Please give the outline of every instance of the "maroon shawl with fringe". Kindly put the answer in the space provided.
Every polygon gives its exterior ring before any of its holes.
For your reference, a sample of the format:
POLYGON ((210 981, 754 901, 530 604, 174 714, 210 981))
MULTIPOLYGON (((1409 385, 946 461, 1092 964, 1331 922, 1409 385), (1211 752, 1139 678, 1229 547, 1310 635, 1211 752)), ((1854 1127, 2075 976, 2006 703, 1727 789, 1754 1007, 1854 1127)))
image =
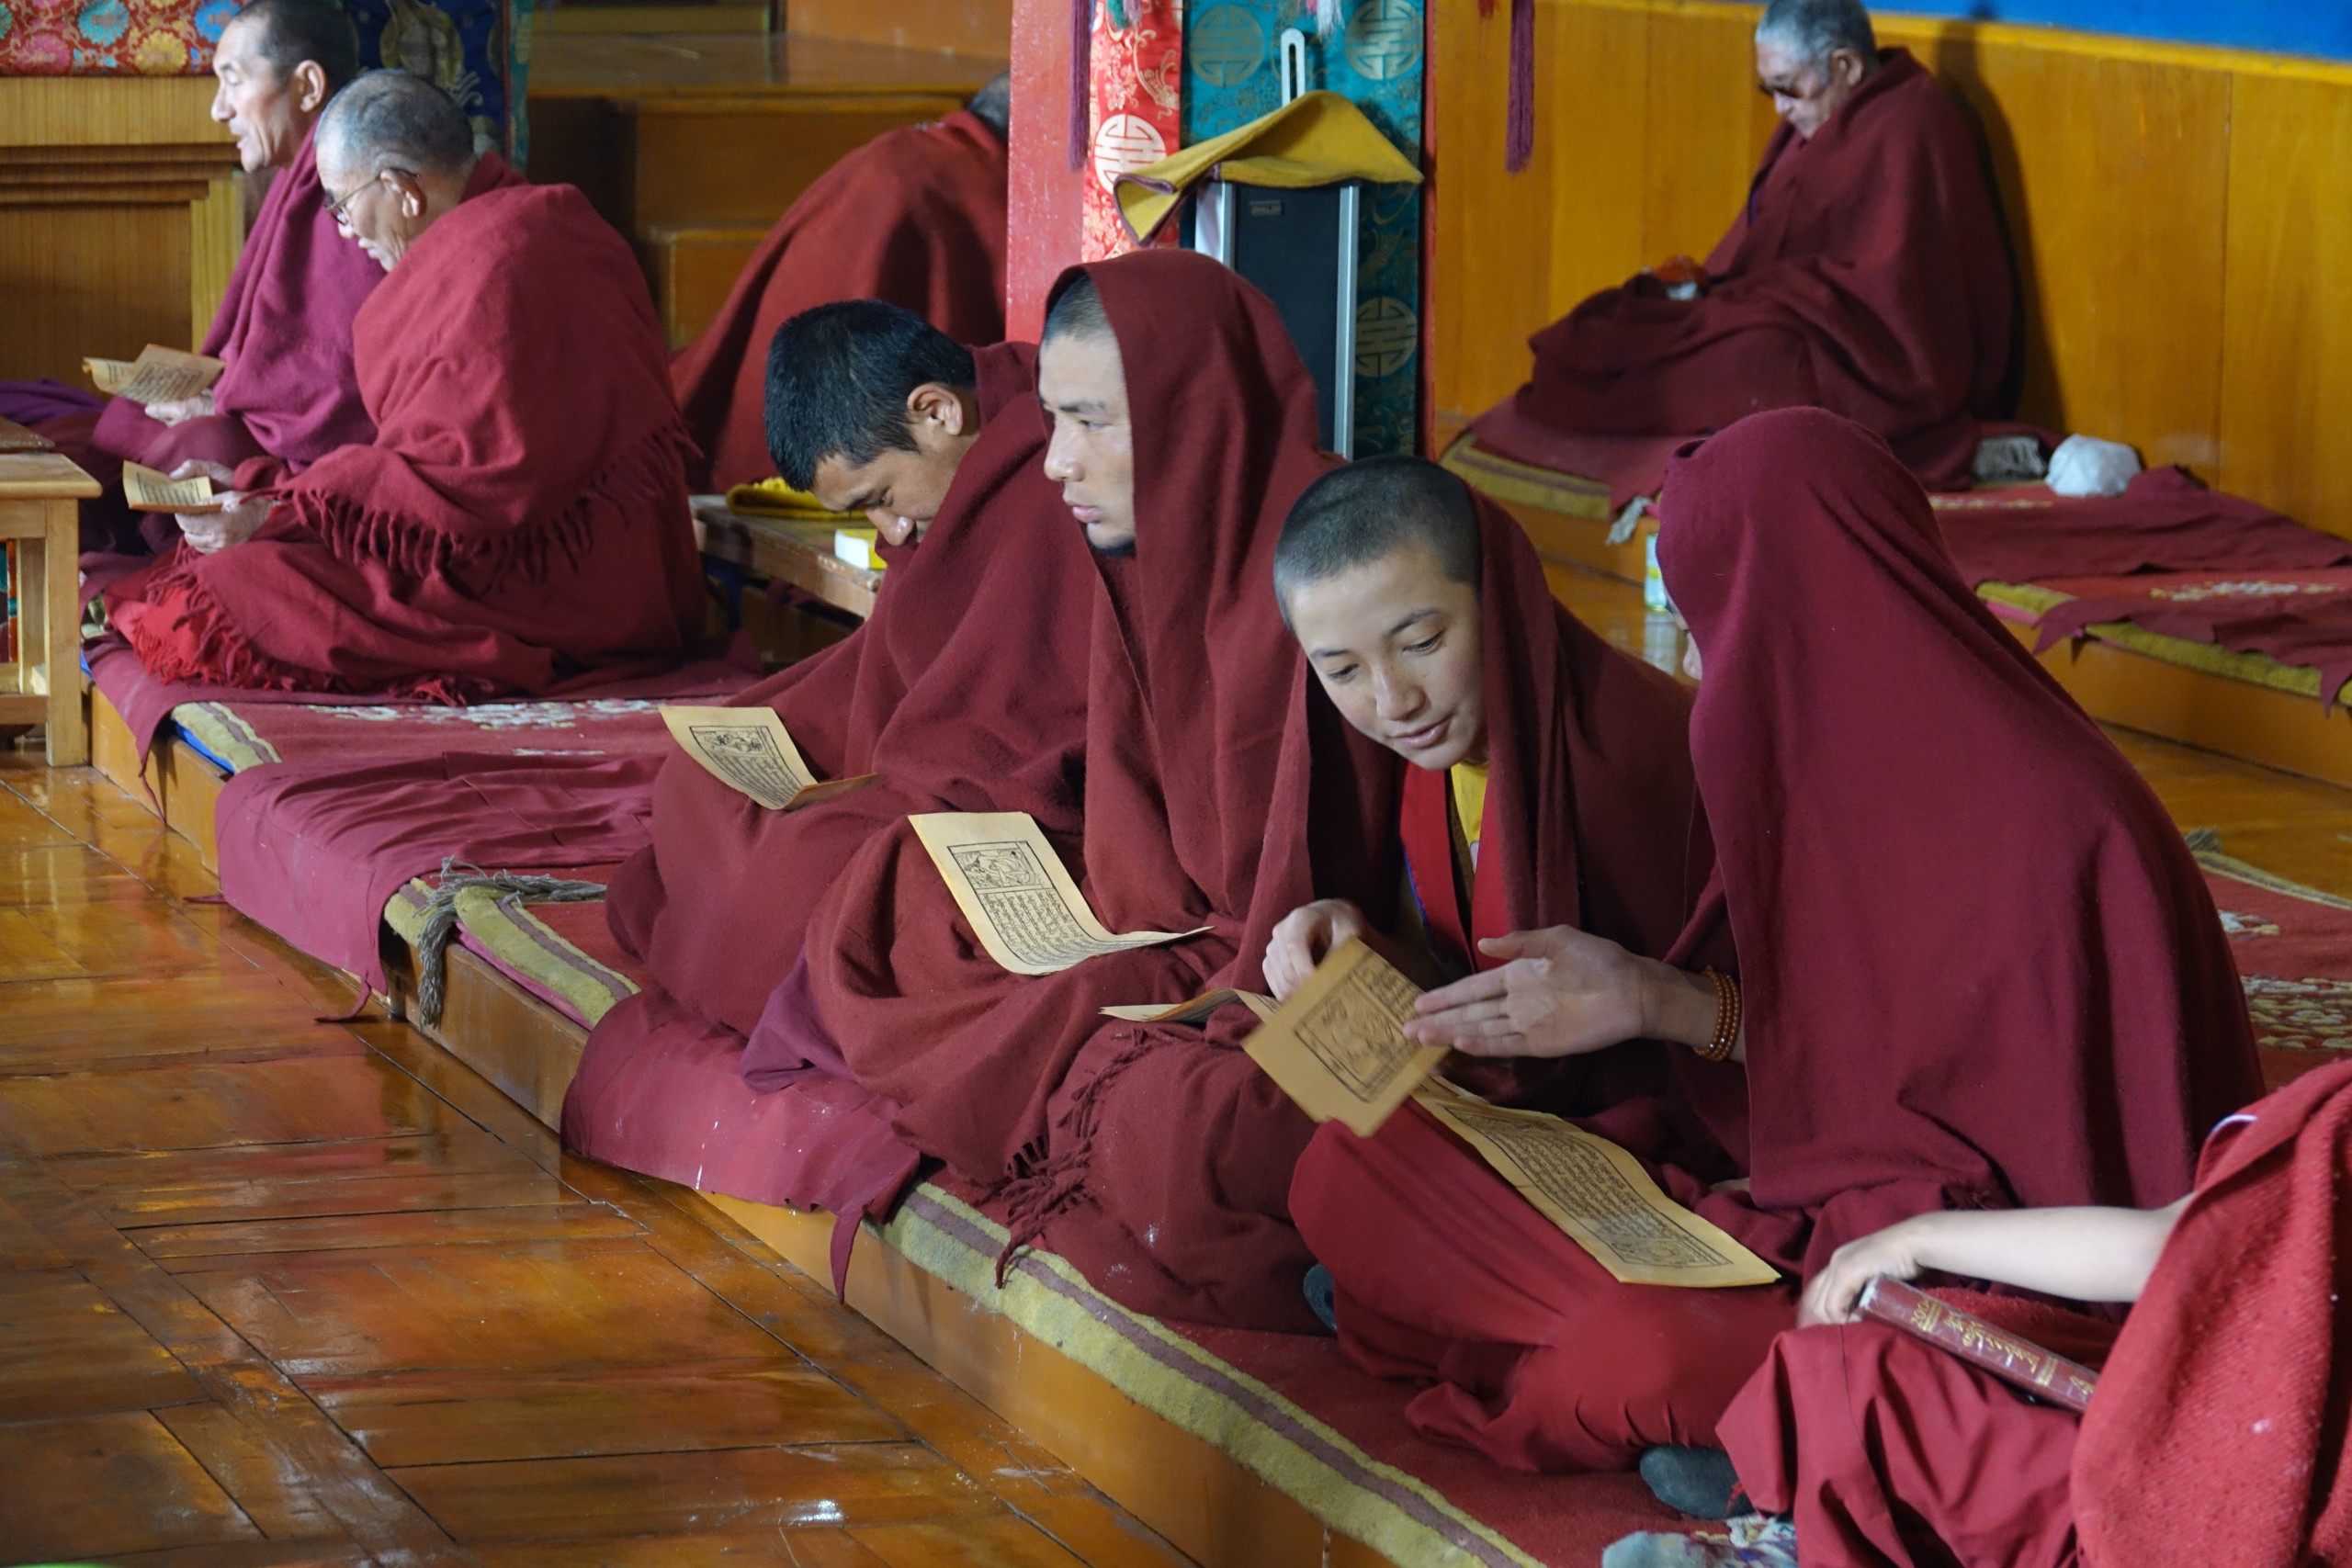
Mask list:
POLYGON ((1710 283, 1701 299, 1675 301, 1645 278, 1597 295, 1531 340, 1535 360, 1531 382, 1476 423, 1482 445, 1521 461, 1559 468, 1546 435, 1658 436, 1714 431, 1759 410, 1810 404, 1840 413, 1882 434, 1932 489, 1967 487, 1981 419, 1995 416, 2011 352, 2013 284, 1998 215, 1970 128, 1930 74, 1903 49, 1883 51, 1881 68, 1807 141, 1782 124, 1769 145, 1745 208, 1706 262, 1710 283))
POLYGON ((1023 809, 1053 831, 1076 831, 1084 728, 1086 621, 1099 591, 1082 536, 1041 466, 1046 429, 1034 390, 1035 347, 1010 344, 976 352, 982 428, 921 543, 894 549, 873 618, 850 637, 731 700, 775 708, 810 766, 825 778, 879 773, 878 784, 787 814, 765 810, 681 753, 664 766, 655 791, 652 845, 614 879, 606 908, 616 935, 681 1003, 748 1036, 798 955, 808 910, 869 836, 914 811, 1023 809))
POLYGON ((184 547, 107 594, 114 619, 152 672, 167 679, 267 689, 434 695, 448 700, 542 691, 580 671, 676 659, 700 617, 700 572, 684 498, 684 435, 668 391, 664 349, 641 274, 628 246, 571 186, 484 184, 480 171, 466 200, 426 230, 358 314, 355 359, 376 441, 337 449, 273 491, 281 504, 254 538, 206 558, 184 547))
MULTIPOLYGON (((313 137, 306 135, 294 159, 273 181, 253 224, 201 353, 221 358, 227 366, 214 387, 215 415, 166 426, 127 400, 116 399, 101 417, 93 442, 102 451, 170 471, 179 461, 198 457, 235 466, 257 456, 273 457, 296 473, 339 446, 368 443, 375 435, 354 367, 354 322, 360 309, 387 275, 368 254, 339 232, 317 174, 313 137)), ((493 152, 481 161, 492 179, 508 172, 493 152)))
POLYGON ((774 474, 764 427, 765 377, 770 340, 785 320, 821 304, 868 297, 914 310, 959 344, 989 344, 1003 337, 1007 229, 1007 154, 1003 139, 967 110, 935 122, 892 130, 846 155, 794 202, 747 264, 718 317, 673 361, 672 378, 694 439, 708 458, 689 469, 695 488, 721 490, 774 474))
MULTIPOLYGON (((1380 912, 1394 888, 1395 759, 1349 732, 1307 677, 1271 590, 1272 551, 1291 503, 1331 462, 1317 449, 1317 394, 1270 302, 1227 269, 1194 253, 1162 249, 1087 265, 1123 352, 1135 439, 1136 538, 1132 558, 1100 558, 1091 637, 1082 836, 1057 840, 1093 910, 1111 931, 1210 929, 1184 942, 1093 958, 1051 977, 1015 977, 987 958, 910 829, 879 835, 852 862, 810 918, 806 951, 816 1009, 859 1081, 899 1104, 898 1127, 913 1144, 989 1190, 1010 1184, 1016 1244, 1074 1204, 1108 1205, 1095 1155, 1150 1173, 1129 1185, 1175 1193, 1175 1204, 1245 1185, 1280 1194, 1310 1127, 1231 1045, 1253 1020, 1231 1008, 1211 1022, 1200 1103, 1162 1101, 1152 1137, 1097 1146, 1092 1091, 1053 1107, 1081 1053, 1095 1051, 1097 1089, 1159 1048, 1200 1050, 1203 1030, 1105 1022, 1102 1005, 1177 1001, 1212 984, 1263 988, 1260 962, 1273 923, 1323 887, 1380 912), (1283 1128, 1259 1143, 1234 1133, 1237 1097, 1283 1128)), ((1230 1302, 1256 1292, 1297 1302, 1295 1279, 1235 1279, 1242 1233, 1288 1227, 1286 1217, 1247 1215, 1216 1235, 1174 1214, 1159 1228, 1167 1247, 1132 1274, 1099 1258, 1080 1259, 1099 1287, 1133 1298, 1136 1275, 1165 1269, 1185 1299, 1150 1298, 1150 1306, 1193 1318, 1231 1318, 1230 1302)))
POLYGON ((1949 1207, 2165 1204, 2188 1190, 2199 1143, 2217 1121, 2258 1095, 2260 1081, 2238 976, 2202 876, 2162 805, 2113 745, 1964 585, 1944 551, 1925 492, 1879 438, 1831 413, 1796 409, 1756 416, 1678 457, 1668 476, 1658 549, 1667 585, 1707 661, 1691 723, 1692 750, 1745 990, 1751 1195, 1710 1197, 1700 1209, 1774 1262, 1809 1273, 1838 1245, 1914 1213, 1949 1207))

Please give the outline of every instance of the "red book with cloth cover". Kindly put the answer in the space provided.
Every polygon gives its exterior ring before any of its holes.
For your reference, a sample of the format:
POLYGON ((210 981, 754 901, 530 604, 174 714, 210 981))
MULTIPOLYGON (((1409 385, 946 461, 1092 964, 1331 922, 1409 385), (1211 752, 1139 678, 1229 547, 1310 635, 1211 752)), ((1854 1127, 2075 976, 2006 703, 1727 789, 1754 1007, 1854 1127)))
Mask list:
POLYGON ((1887 1275, 1878 1275, 1865 1287, 1857 1307, 1863 1316, 1898 1327, 1936 1344, 1966 1361, 2046 1401, 2080 1413, 2086 1410, 2099 1378, 2097 1372, 1887 1275))

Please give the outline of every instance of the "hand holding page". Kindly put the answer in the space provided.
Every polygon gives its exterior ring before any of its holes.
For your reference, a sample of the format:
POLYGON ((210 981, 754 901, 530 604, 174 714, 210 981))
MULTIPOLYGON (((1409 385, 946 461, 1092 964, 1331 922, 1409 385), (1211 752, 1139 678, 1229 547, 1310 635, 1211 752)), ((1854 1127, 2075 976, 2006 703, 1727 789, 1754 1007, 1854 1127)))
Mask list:
POLYGON ((1201 1022, 1226 1005, 1237 1003, 1245 1006, 1261 1021, 1270 1020, 1277 1010, 1272 998, 1261 994, 1232 987, 1219 987, 1173 1005, 1154 1003, 1105 1006, 1101 1010, 1103 1015, 1135 1022, 1170 1022, 1189 1024, 1201 1022))
POLYGON ((1306 982, 1245 1043, 1245 1051, 1315 1121, 1340 1120, 1360 1136, 1371 1136, 1448 1053, 1443 1046, 1416 1044, 1402 1034, 1400 1026, 1411 1018, 1419 989, 1359 940, 1351 938, 1331 952, 1306 982))
POLYGON ((145 465, 126 461, 123 466, 123 487, 126 504, 134 511, 193 513, 220 512, 228 502, 215 494, 210 479, 200 474, 178 480, 145 465))
POLYGON ((662 708, 664 722, 678 743, 715 777, 771 810, 790 810, 861 788, 876 777, 872 773, 821 783, 816 782, 776 712, 765 707, 679 706, 662 708))
POLYGON ((98 390, 144 405, 192 398, 209 389, 226 368, 224 360, 149 344, 134 362, 86 357, 84 363, 98 390))
POLYGON ((1421 1106, 1463 1138, 1539 1210, 1621 1282, 1708 1289, 1768 1284, 1779 1280, 1779 1272, 1713 1224, 1667 1198, 1630 1152, 1549 1114, 1502 1108, 1467 1100, 1423 1095, 1421 1106))
POLYGON ((909 818, 989 957, 1012 973, 1035 976, 1057 973, 1093 956, 1179 940, 1203 931, 1112 933, 1101 925, 1035 821, 1027 813, 927 813, 909 818))

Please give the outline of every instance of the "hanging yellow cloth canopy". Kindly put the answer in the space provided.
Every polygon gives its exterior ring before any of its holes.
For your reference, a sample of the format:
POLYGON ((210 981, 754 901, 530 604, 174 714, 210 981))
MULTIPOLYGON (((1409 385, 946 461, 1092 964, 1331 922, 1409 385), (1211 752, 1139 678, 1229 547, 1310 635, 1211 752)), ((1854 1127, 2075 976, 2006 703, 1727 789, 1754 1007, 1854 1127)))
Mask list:
POLYGON ((848 514, 832 513, 810 492, 797 490, 780 478, 773 477, 752 483, 732 486, 724 497, 729 509, 747 515, 814 522, 834 522, 848 514))
POLYGON ((1358 179, 1383 184, 1419 184, 1423 175, 1350 100, 1331 91, 1314 91, 1239 129, 1185 148, 1156 163, 1116 177, 1114 194, 1125 223, 1139 243, 1148 243, 1193 185, 1210 176, 1253 186, 1297 189, 1358 179))

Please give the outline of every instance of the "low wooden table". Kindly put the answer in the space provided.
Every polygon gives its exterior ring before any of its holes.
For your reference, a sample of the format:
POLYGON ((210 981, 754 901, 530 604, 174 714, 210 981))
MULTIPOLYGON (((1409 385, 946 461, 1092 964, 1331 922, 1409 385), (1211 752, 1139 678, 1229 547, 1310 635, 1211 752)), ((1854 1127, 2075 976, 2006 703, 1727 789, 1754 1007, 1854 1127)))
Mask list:
POLYGON ((48 762, 52 766, 82 765, 90 759, 79 650, 79 500, 98 496, 101 486, 68 459, 53 452, 0 454, 0 539, 17 540, 17 560, 20 581, 12 586, 18 604, 17 660, 13 665, 0 665, 0 723, 45 725, 48 762))
POLYGON ((882 574, 844 562, 832 553, 832 525, 767 518, 732 511, 715 499, 696 498, 693 506, 701 553, 734 565, 762 579, 788 583, 831 605, 863 619, 870 617, 882 574))

